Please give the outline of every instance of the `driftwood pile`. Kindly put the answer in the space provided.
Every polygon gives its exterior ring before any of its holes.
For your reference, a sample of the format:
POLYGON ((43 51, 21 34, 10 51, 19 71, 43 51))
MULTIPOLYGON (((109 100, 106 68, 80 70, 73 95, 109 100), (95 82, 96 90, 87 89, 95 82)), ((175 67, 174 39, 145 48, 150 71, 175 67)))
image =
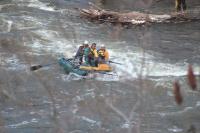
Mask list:
POLYGON ((126 24, 138 25, 148 23, 164 23, 175 22, 175 23, 188 21, 197 20, 197 18, 193 18, 188 16, 187 14, 183 13, 164 14, 160 15, 156 14, 144 13, 134 11, 126 13, 115 12, 113 11, 109 11, 97 8, 91 8, 87 9, 82 9, 80 10, 81 16, 85 17, 92 20, 115 23, 126 24))

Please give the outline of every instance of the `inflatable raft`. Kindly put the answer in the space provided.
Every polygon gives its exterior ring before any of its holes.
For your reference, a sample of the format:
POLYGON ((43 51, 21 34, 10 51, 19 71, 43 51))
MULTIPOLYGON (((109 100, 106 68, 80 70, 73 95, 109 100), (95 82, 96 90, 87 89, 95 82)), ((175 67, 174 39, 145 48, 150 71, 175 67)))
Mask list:
POLYGON ((68 74, 70 73, 74 73, 82 76, 86 76, 90 73, 99 72, 111 72, 112 70, 111 66, 108 65, 110 64, 99 64, 98 67, 89 66, 79 65, 76 63, 75 63, 73 59, 62 58, 58 60, 59 65, 62 67, 63 67, 64 71, 68 74))

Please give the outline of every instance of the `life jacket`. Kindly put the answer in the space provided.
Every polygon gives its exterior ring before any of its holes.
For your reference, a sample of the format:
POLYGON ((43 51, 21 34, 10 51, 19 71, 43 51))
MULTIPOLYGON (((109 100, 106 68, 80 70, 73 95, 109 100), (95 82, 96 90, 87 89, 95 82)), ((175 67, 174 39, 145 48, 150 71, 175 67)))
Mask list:
POLYGON ((100 50, 102 49, 98 50, 98 53, 99 57, 100 57, 105 60, 108 61, 109 59, 109 54, 107 50, 106 49, 104 50, 100 50))
POLYGON ((94 49, 90 48, 90 55, 89 53, 90 57, 95 58, 93 57, 98 57, 98 54, 96 49, 94 49))

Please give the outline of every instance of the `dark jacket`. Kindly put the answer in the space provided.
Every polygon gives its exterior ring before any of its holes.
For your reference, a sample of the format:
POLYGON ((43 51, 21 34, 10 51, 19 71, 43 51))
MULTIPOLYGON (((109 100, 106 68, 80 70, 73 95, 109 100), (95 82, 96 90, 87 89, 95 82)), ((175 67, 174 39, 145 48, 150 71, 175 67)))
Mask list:
POLYGON ((84 46, 80 46, 77 52, 76 53, 75 57, 82 57, 84 52, 84 46))

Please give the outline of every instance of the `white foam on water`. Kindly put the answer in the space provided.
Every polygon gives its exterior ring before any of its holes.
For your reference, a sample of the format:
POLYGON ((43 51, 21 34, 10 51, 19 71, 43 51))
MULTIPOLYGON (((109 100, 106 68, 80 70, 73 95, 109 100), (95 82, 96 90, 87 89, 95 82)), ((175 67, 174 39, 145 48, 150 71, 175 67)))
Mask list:
POLYGON ((192 111, 196 108, 192 107, 186 107, 182 110, 173 112, 160 112, 155 114, 158 114, 162 117, 171 116, 182 116, 189 113, 194 112, 192 111))
MULTIPOLYGON (((135 53, 129 53, 131 52, 126 53, 122 52, 119 53, 114 51, 110 51, 110 54, 113 55, 120 55, 119 58, 114 59, 114 60, 112 61, 121 63, 124 65, 113 64, 115 67, 117 74, 121 77, 126 78, 124 79, 136 78, 140 75, 144 76, 145 77, 150 76, 154 77, 158 77, 179 76, 185 76, 187 73, 188 64, 184 62, 180 62, 178 63, 172 64, 166 61, 166 59, 161 60, 164 62, 158 61, 155 59, 157 58, 151 55, 152 54, 145 53, 145 57, 142 53, 136 51, 135 53)), ((198 65, 194 65, 193 67, 194 71, 195 74, 199 74, 199 70, 198 65)))
POLYGON ((90 123, 93 124, 97 123, 97 121, 96 121, 84 116, 82 116, 81 119, 85 120, 85 121, 90 123))
POLYGON ((85 116, 75 116, 80 119, 81 119, 86 122, 90 124, 92 125, 90 126, 98 125, 96 126, 101 126, 101 122, 100 121, 96 121, 92 119, 85 116))
POLYGON ((28 0, 30 1, 24 0, 13 0, 17 2, 22 2, 19 4, 23 6, 25 2, 26 4, 28 1, 28 5, 27 6, 29 7, 38 8, 38 9, 52 12, 55 11, 53 7, 48 6, 48 3, 44 3, 37 0, 28 0))
POLYGON ((12 28, 13 21, 9 21, 8 19, 7 24, 8 22, 7 28, 7 32, 10 32, 11 30, 11 26, 12 28))
POLYGON ((29 121, 23 121, 19 123, 13 124, 7 126, 5 127, 12 128, 18 128, 22 126, 28 125, 33 123, 37 123, 38 121, 38 119, 34 118, 29 121))
POLYGON ((5 19, 0 20, 2 21, 2 26, 1 24, 0 28, 3 29, 3 33, 7 33, 11 31, 13 23, 13 21, 5 19))
POLYGON ((26 70, 26 68, 27 68, 25 64, 18 59, 16 55, 13 55, 9 57, 5 57, 1 56, 0 59, 0 64, 2 67, 3 65, 5 69, 16 71, 17 70, 26 70))
POLYGON ((178 126, 173 126, 172 128, 168 128, 168 132, 169 131, 174 133, 183 132, 183 129, 176 127, 178 126))
MULTIPOLYGON (((61 55, 68 57, 72 58, 70 57, 74 56, 75 52, 74 45, 73 43, 69 41, 64 38, 59 37, 59 33, 55 31, 43 29, 42 30, 32 31, 36 34, 41 38, 34 38, 33 43, 26 44, 30 47, 35 51, 41 52, 42 51, 46 51, 48 53, 52 53, 57 57, 61 55)), ((44 52, 40 53, 43 54, 44 52)))
MULTIPOLYGON (((32 22, 33 25, 34 23, 34 26, 39 26, 46 25, 40 21, 43 21, 35 17, 31 16, 23 15, 22 17, 25 21, 32 22)), ((23 25, 25 24, 21 24, 21 27, 25 26, 23 25)))
POLYGON ((200 101, 197 101, 196 103, 196 107, 200 107, 200 101))
POLYGON ((94 80, 95 78, 95 80, 104 81, 119 81, 120 79, 118 75, 117 74, 107 73, 96 73, 94 80))
POLYGON ((26 121, 25 121, 15 124, 8 125, 7 127, 12 128, 16 128, 21 126, 30 124, 30 122, 26 121))

